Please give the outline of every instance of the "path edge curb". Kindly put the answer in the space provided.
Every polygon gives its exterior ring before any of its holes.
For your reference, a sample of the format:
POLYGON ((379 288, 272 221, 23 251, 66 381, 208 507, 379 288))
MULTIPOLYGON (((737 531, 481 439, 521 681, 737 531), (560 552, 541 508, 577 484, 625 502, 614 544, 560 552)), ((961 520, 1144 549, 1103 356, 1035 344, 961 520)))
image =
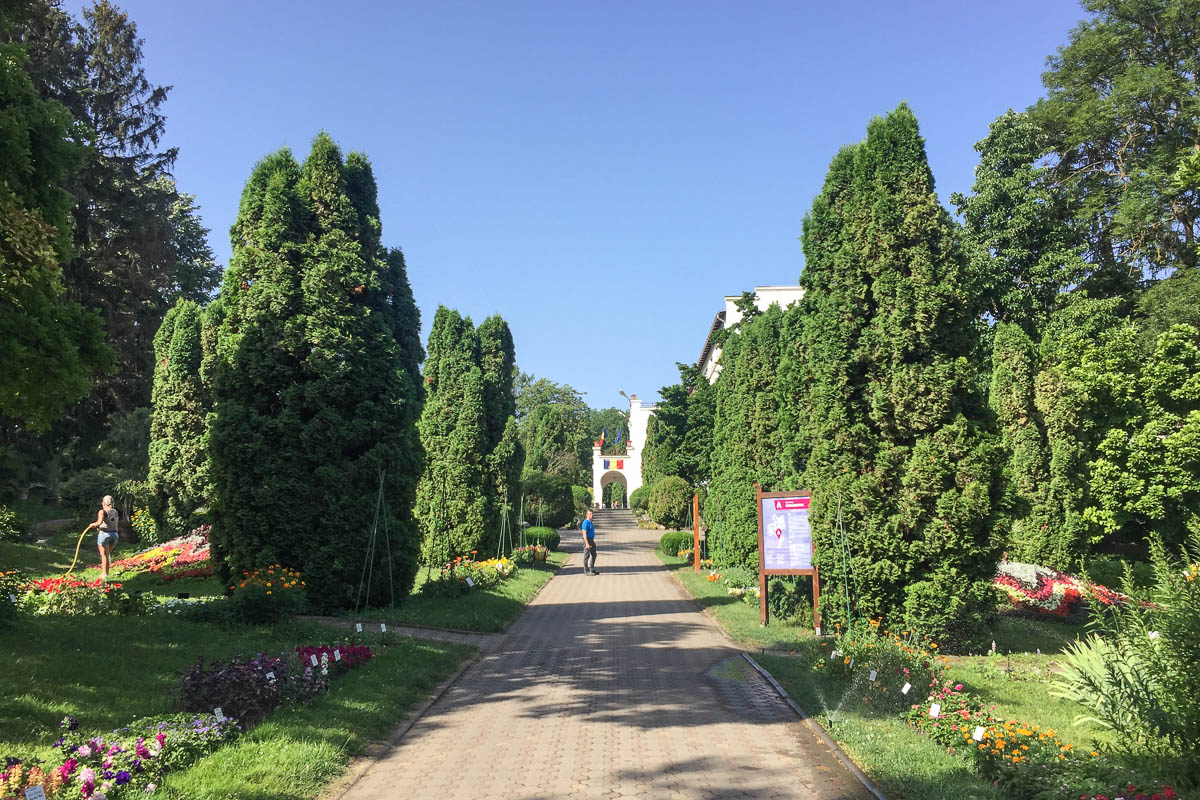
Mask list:
POLYGON ((339 781, 337 788, 327 790, 317 796, 322 800, 340 800, 348 795, 353 788, 380 759, 383 755, 395 748, 426 713, 459 679, 465 672, 479 661, 483 652, 477 646, 473 655, 469 658, 448 678, 435 688, 431 695, 415 709, 409 712, 401 723, 386 740, 381 740, 368 745, 364 752, 353 760, 339 781))
POLYGON ((833 753, 841 763, 863 786, 877 800, 890 800, 884 792, 872 783, 862 770, 846 755, 842 749, 814 719, 804 711, 768 671, 754 660, 746 651, 741 655, 771 686, 774 690, 789 706, 797 715, 805 726, 819 738, 833 753))

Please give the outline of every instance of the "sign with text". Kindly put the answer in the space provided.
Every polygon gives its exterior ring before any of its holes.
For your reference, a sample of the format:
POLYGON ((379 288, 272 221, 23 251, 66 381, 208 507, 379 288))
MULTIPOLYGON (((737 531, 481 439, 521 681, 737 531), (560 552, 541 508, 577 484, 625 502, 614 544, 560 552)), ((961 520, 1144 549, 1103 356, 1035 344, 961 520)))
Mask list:
POLYGON ((812 541, 809 517, 810 496, 777 497, 769 496, 761 499, 761 511, 763 523, 763 545, 764 567, 768 570, 812 570, 812 541))
POLYGON ((769 622, 768 575, 796 575, 811 576, 815 630, 820 631, 819 598, 820 594, 819 573, 813 562, 814 549, 809 518, 811 493, 805 490, 782 492, 765 492, 756 484, 756 502, 758 522, 760 620, 762 626, 769 622))

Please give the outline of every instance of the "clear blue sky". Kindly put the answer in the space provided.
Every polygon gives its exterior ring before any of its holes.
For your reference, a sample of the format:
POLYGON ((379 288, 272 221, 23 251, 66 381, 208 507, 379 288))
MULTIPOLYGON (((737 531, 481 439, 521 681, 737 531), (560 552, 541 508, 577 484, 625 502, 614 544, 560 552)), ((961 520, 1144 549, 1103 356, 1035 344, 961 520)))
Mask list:
POLYGON ((140 26, 149 80, 170 85, 167 143, 182 149, 175 173, 180 189, 196 195, 220 261, 229 263, 229 234, 242 186, 256 160, 285 145, 303 159, 316 132, 327 129, 343 148, 367 152, 378 178, 385 242, 403 247, 426 332, 438 304, 451 305, 478 321, 499 311, 512 325, 520 368, 582 390, 593 407, 623 405, 618 389, 648 397, 677 378, 674 361, 695 361, 721 297, 761 285, 795 283, 802 268, 801 223, 839 146, 862 139, 867 122, 907 99, 920 120, 940 195, 969 190, 976 159, 973 147, 997 115, 1037 100, 1044 63, 1085 13, 1073 0, 1014 0, 1010 2, 787 2, 679 0, 514 0, 393 2, 116 0, 140 26))

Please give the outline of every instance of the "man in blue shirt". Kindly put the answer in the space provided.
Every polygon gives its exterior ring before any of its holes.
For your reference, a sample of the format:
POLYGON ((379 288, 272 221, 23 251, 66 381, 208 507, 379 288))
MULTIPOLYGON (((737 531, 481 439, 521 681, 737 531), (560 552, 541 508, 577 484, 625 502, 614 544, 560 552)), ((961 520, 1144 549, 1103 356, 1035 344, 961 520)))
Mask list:
POLYGON ((593 511, 589 509, 586 513, 586 518, 581 524, 581 530, 583 535, 585 548, 584 559, 584 573, 588 575, 597 575, 598 573, 594 568, 596 555, 595 538, 595 527, 593 521, 593 511))

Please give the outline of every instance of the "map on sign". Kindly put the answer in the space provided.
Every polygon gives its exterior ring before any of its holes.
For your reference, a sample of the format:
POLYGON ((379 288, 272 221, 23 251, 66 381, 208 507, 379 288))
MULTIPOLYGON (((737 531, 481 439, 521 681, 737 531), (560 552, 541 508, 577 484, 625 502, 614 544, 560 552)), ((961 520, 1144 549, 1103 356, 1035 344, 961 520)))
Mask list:
POLYGON ((812 498, 806 496, 789 497, 762 497, 763 545, 764 569, 769 570, 812 570, 812 542, 809 521, 809 506, 812 498))

